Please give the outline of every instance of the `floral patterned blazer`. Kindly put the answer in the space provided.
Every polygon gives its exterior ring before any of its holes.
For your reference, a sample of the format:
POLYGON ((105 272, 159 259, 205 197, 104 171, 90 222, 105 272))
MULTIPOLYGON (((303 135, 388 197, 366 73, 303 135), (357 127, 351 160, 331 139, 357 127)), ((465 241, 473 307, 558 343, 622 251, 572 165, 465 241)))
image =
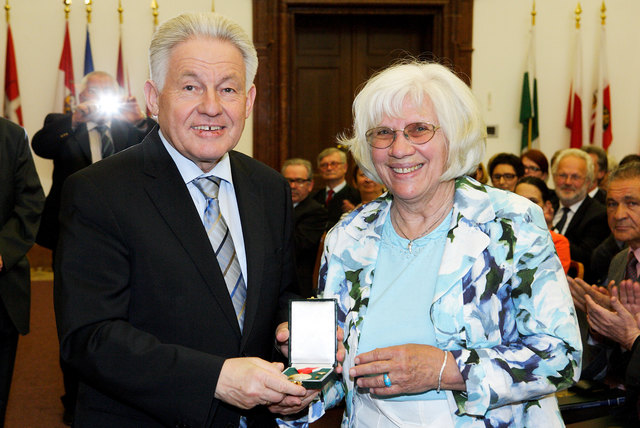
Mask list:
MULTIPOLYGON (((564 425, 553 392, 569 387, 579 379, 582 347, 574 307, 565 276, 540 209, 520 196, 480 184, 466 176, 456 180, 453 213, 431 307, 427 307, 435 328, 436 346, 452 352, 466 384, 466 391, 446 391, 456 427, 489 426, 551 427, 564 425)), ((365 318, 380 244, 382 228, 394 197, 387 194, 348 215, 330 231, 326 237, 319 282, 319 294, 324 298, 334 298, 338 301, 339 324, 345 331, 344 345, 347 351, 342 379, 324 389, 323 400, 311 408, 311 422, 346 395, 346 409, 342 426, 351 426, 354 380, 347 375, 357 352, 362 323, 365 318)))

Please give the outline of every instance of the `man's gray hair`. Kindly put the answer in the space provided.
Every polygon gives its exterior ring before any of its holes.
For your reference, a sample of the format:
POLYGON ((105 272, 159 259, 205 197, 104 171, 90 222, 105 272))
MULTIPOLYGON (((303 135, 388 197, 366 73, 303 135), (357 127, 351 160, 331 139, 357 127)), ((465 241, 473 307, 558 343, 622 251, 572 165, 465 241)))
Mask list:
POLYGON ((281 170, 281 174, 284 175, 285 170, 288 166, 292 166, 299 165, 304 166, 307 170, 307 179, 311 180, 313 177, 313 171, 311 162, 305 159, 299 158, 293 158, 285 160, 281 170))
POLYGON ((552 166, 552 173, 554 176, 557 172, 560 161, 566 157, 573 156, 584 160, 586 164, 586 181, 587 185, 593 181, 595 172, 594 171, 594 166, 592 158, 584 150, 573 148, 560 151, 554 159, 552 166))
POLYGON ((245 65, 245 86, 247 91, 251 88, 258 68, 258 60, 257 53, 252 41, 244 30, 236 23, 230 19, 216 13, 184 13, 161 24, 154 34, 150 45, 149 52, 150 78, 157 84, 159 91, 163 88, 168 70, 169 58, 173 49, 179 44, 193 38, 204 37, 226 41, 232 44, 241 52, 245 65))

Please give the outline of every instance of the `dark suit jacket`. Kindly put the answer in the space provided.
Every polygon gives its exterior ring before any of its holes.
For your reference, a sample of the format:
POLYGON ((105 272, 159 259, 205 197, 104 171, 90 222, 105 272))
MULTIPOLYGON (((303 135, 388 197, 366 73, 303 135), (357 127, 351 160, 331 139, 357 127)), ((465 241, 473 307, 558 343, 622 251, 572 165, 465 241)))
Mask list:
POLYGON ((296 263, 300 294, 306 298, 313 296, 313 273, 317 256, 319 243, 323 233, 325 232, 328 215, 325 207, 311 197, 309 195, 294 208, 294 218, 295 230, 294 234, 296 263))
MULTIPOLYGON (((358 190, 348 184, 342 189, 333 195, 333 197, 327 207, 328 213, 328 220, 326 229, 328 230, 338 222, 343 213, 342 208, 342 204, 345 199, 349 200, 354 205, 361 203, 361 198, 358 190)), ((326 196, 326 188, 322 188, 313 195, 313 198, 321 204, 325 206, 326 196)))
POLYGON ((607 283, 613 280, 617 284, 625 278, 629 252, 629 248, 624 248, 615 255, 611 261, 609 268, 607 279, 607 283))
POLYGON ((592 198, 600 203, 604 206, 606 206, 606 200, 607 192, 604 190, 600 188, 598 188, 598 190, 592 198))
MULTIPOLYGON (((52 113, 46 116, 43 128, 36 133, 32 140, 32 148, 37 155, 44 158, 53 160, 54 165, 51 188, 46 200, 40 228, 36 239, 37 243, 47 248, 54 249, 56 244, 59 230, 58 219, 62 186, 67 177, 81 169, 91 165, 91 156, 89 135, 86 124, 81 124, 74 131, 71 126, 71 114, 52 113)), ((135 127, 127 122, 113 119, 110 127, 115 153, 139 143, 155 123, 152 119, 148 119, 141 128, 135 127)))
POLYGON ((30 276, 29 265, 26 255, 29 249, 33 246, 44 203, 44 196, 34 164, 25 130, 6 119, 0 118, 0 253, 4 265, 0 273, 0 304, 4 304, 19 333, 26 334, 29 330, 30 300, 30 276))
POLYGON ((621 249, 626 248, 626 244, 623 242, 621 247, 612 233, 607 238, 594 249, 591 258, 591 267, 595 279, 594 284, 602 285, 606 286, 608 282, 608 273, 611 266, 611 263, 615 255, 620 252, 621 249))
POLYGON ((286 307, 296 284, 293 260, 293 216, 289 184, 276 171, 240 153, 230 152, 231 167, 244 236, 247 262, 247 297, 244 330, 241 334, 223 276, 202 223, 182 177, 154 129, 142 143, 82 170, 67 179, 62 195, 60 240, 57 251, 54 299, 62 358, 78 371, 81 379, 75 418, 75 427, 108 428, 177 426, 210 427, 237 426, 241 414, 260 427, 274 425, 274 416, 264 408, 244 411, 217 400, 214 393, 222 366, 227 358, 254 356, 273 361, 275 328, 278 322, 286 320, 286 307))
POLYGON ((601 242, 605 240, 610 233, 607 221, 606 210, 601 204, 587 196, 574 215, 564 234, 570 242, 570 251, 572 259, 583 263, 585 270, 585 280, 591 285, 596 279, 590 264, 592 252, 601 242))

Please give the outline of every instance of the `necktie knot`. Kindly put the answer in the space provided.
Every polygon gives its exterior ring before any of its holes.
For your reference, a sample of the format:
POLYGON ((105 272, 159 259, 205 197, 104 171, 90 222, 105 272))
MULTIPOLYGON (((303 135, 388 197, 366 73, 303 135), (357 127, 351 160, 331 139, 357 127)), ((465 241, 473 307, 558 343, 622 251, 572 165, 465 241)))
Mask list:
POLYGON ((326 202, 325 200, 325 205, 328 205, 331 201, 333 199, 334 193, 335 193, 333 189, 330 189, 327 193, 326 202))
POLYGON ((200 192, 204 195, 207 200, 212 199, 218 199, 219 190, 221 179, 218 177, 210 176, 205 177, 199 177, 193 180, 193 183, 200 192))

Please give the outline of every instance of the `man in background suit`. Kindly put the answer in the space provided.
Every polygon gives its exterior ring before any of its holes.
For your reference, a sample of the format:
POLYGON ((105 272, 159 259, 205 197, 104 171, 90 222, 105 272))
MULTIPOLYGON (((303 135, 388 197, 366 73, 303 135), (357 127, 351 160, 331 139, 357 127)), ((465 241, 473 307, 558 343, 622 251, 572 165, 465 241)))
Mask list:
POLYGON ((300 295, 306 298, 314 296, 314 280, 313 276, 320 240, 326 228, 327 218, 327 209, 309 195, 314 186, 312 165, 308 160, 297 158, 285 160, 281 172, 291 186, 291 195, 294 208, 294 235, 296 262, 300 295))
POLYGON ((594 178, 594 169, 591 157, 583 151, 578 149, 566 149, 559 153, 552 166, 553 177, 555 185, 555 191, 559 199, 560 207, 556 212, 553 221, 554 230, 567 237, 570 243, 570 250, 572 259, 580 262, 585 266, 585 280, 591 284, 595 279, 590 265, 591 255, 595 248, 606 239, 610 232, 607 223, 605 208, 587 195, 587 188, 594 178))
MULTIPOLYGON (((43 128, 34 135, 32 146, 35 153, 43 158, 52 159, 54 163, 52 186, 46 200, 41 223, 35 241, 40 245, 55 252, 59 231, 58 219, 62 186, 67 177, 81 169, 140 142, 155 123, 152 119, 145 119, 134 97, 123 101, 117 94, 119 89, 117 83, 113 77, 103 71, 94 71, 83 77, 80 85, 79 104, 72 113, 66 114, 53 113, 46 116, 43 128)), ((64 408, 63 421, 68 425, 72 424, 78 384, 77 375, 61 361, 65 393, 61 398, 64 408)))
POLYGON ((26 254, 33 245, 44 203, 44 196, 29 147, 27 136, 24 129, 5 119, 0 117, 0 426, 3 426, 16 353, 19 334, 27 334, 29 330, 30 306, 30 269, 26 254))
POLYGON ((218 14, 188 12, 163 23, 154 34, 150 48, 151 79, 144 84, 147 106, 159 123, 140 144, 82 170, 67 179, 63 190, 60 239, 56 261, 55 306, 62 358, 79 371, 81 380, 75 417, 75 427, 107 428, 186 427, 275 427, 275 413, 293 413, 303 409, 317 395, 291 382, 282 374, 283 364, 273 362, 276 327, 287 319, 288 301, 296 287, 293 259, 293 216, 289 185, 279 172, 234 150, 257 96, 253 81, 258 65, 257 53, 249 37, 237 24, 218 14))
POLYGON ((47 197, 41 223, 36 242, 46 248, 55 249, 59 229, 58 218, 62 186, 66 178, 75 172, 112 154, 139 143, 154 124, 153 120, 145 118, 134 98, 130 98, 121 103, 116 95, 118 91, 117 82, 107 73, 100 71, 94 71, 83 77, 80 85, 79 104, 71 114, 50 113, 46 116, 43 127, 32 138, 32 148, 38 156, 53 160, 54 165, 51 189, 47 197), (101 132, 103 128, 107 136, 103 144, 101 132))
POLYGON ((628 404, 630 404, 629 415, 637 422, 638 410, 636 406, 640 389, 640 328, 640 285, 638 281, 638 261, 640 257, 640 163, 632 162, 618 167, 610 173, 607 192, 607 213, 609 225, 615 239, 625 243, 628 247, 619 252, 611 261, 608 277, 609 282, 606 293, 602 288, 590 287, 587 283, 578 280, 570 281, 570 287, 576 307, 589 314, 588 320, 591 329, 605 338, 617 342, 618 345, 601 341, 600 346, 603 350, 604 360, 609 359, 607 373, 609 377, 619 376, 626 387, 628 404), (616 299, 609 297, 610 292, 616 299))
POLYGON ((603 205, 606 203, 606 191, 603 187, 605 178, 608 173, 608 158, 606 152, 600 147, 593 145, 580 147, 582 150, 589 154, 592 159, 594 167, 594 179, 588 188, 588 195, 603 205))
POLYGON ((325 187, 319 190, 314 194, 313 198, 327 208, 328 214, 327 230, 334 226, 341 217, 343 213, 349 211, 351 205, 355 206, 361 202, 360 194, 357 190, 346 182, 345 178, 348 168, 346 155, 342 150, 332 147, 323 150, 317 157, 318 168, 325 183, 325 187), (344 200, 348 200, 351 204, 349 207, 344 205, 344 200))

